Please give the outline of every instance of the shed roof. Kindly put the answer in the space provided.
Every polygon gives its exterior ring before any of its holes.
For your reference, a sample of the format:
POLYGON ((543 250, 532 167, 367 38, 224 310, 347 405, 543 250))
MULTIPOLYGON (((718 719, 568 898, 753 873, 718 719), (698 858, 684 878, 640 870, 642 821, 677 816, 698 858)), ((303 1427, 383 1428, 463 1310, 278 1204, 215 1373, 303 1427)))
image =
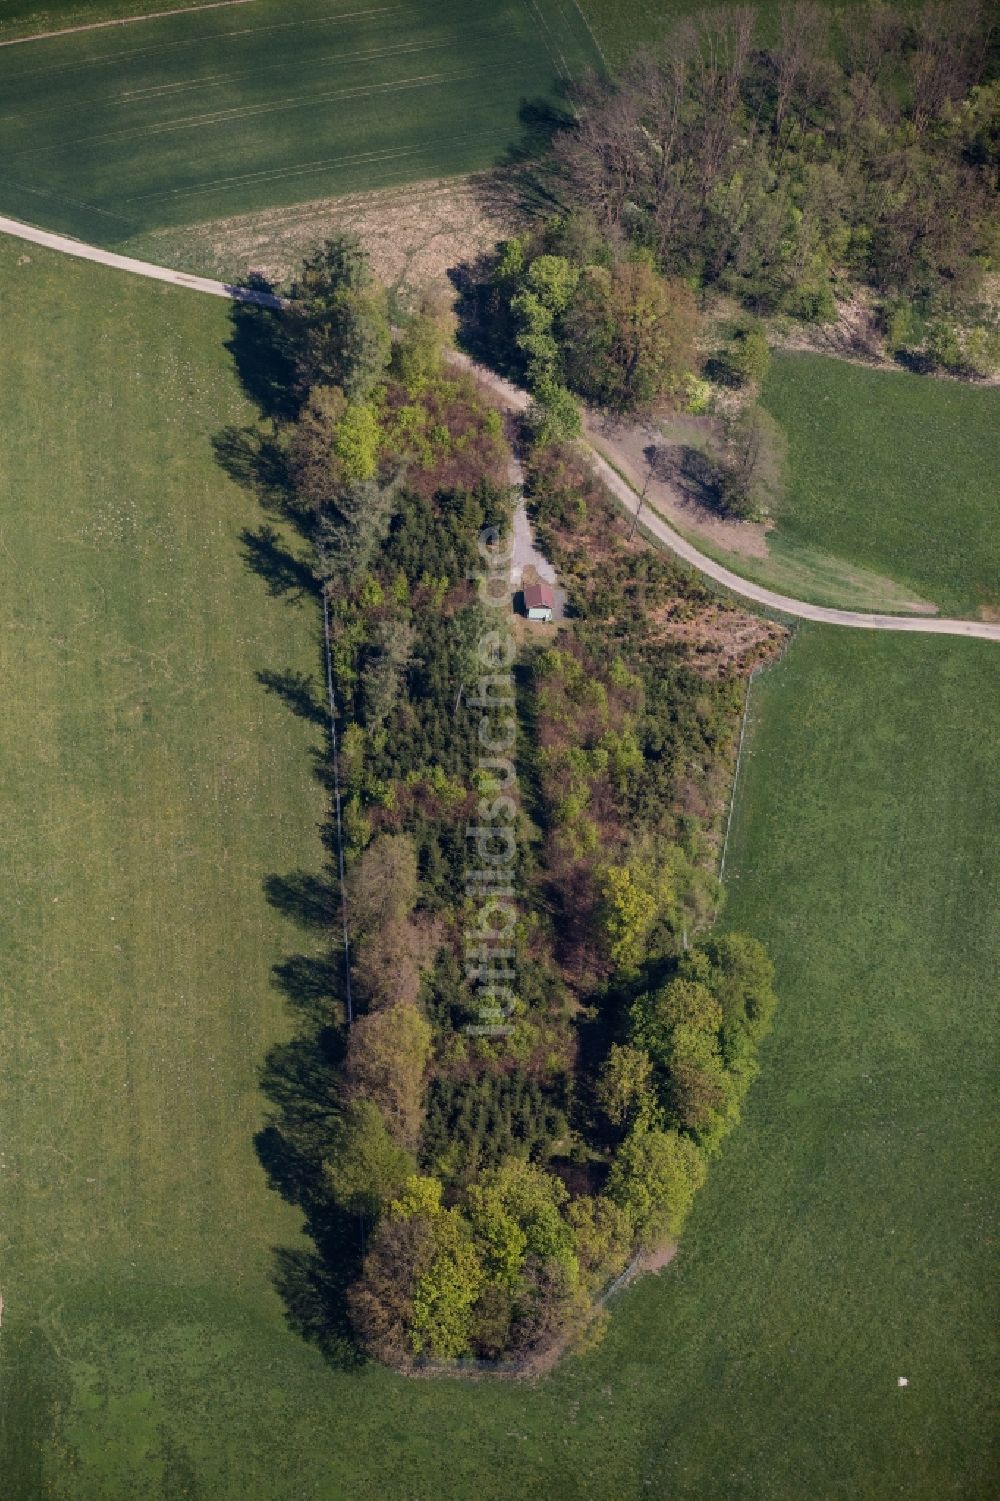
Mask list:
POLYGON ((554 608, 554 595, 551 585, 543 581, 538 583, 526 586, 523 591, 524 605, 527 610, 533 609, 554 608))

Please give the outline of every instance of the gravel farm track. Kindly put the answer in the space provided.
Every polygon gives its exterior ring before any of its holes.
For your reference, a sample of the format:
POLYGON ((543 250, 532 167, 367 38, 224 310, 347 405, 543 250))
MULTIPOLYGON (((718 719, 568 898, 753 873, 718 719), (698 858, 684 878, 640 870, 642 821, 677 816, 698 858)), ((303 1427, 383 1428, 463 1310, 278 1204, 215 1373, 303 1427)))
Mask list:
MULTIPOLYGON (((782 615, 843 627, 980 638, 1000 642, 1000 623, 965 619, 868 613, 820 606, 786 596, 748 581, 700 552, 648 505, 641 518, 644 530, 674 554, 729 591, 782 615)), ((118 254, 0 215, 0 233, 114 269, 206 294, 276 308, 282 306, 282 299, 270 293, 223 283, 118 254)), ((456 351, 448 358, 476 375, 508 411, 524 412, 530 400, 526 393, 456 351)), ((588 459, 595 472, 627 510, 634 510, 640 499, 609 460, 586 443, 588 459)), ((613 439, 605 444, 613 459, 613 439)))

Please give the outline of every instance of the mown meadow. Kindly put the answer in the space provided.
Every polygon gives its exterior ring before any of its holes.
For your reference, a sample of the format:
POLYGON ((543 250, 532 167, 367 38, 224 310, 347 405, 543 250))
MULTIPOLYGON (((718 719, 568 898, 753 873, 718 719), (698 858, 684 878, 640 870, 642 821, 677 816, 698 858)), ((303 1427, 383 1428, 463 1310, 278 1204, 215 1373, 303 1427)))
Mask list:
MULTIPOLYGON (((312 758, 321 731, 265 686, 314 670, 317 620, 307 601, 273 597, 260 573, 260 513, 217 465, 211 438, 250 411, 233 375, 226 307, 4 242, 1 267, 9 370, 0 398, 0 589, 6 714, 0 745, 5 1060, 2 1081, 2 1474, 17 1498, 194 1498, 577 1497, 873 1498, 994 1495, 998 1471, 988 1447, 990 1124, 995 1108, 990 995, 998 963, 996 805, 1000 656, 990 644, 803 629, 779 666, 757 681, 730 853, 729 923, 761 933, 778 962, 781 1005, 742 1124, 711 1169, 674 1264, 617 1299, 604 1345, 533 1386, 422 1380, 328 1365, 311 1339, 324 1299, 295 1217, 268 1188, 252 1142, 267 1113, 259 1072, 271 1048, 294 1031, 294 1011, 271 983, 271 964, 317 941, 265 898, 267 877, 324 869, 312 758)), ((317 1087, 289 1070, 289 1091, 317 1087)))
POLYGON ((1000 392, 993 386, 857 365, 828 355, 775 351, 759 399, 781 431, 783 483, 767 536, 767 557, 758 557, 691 533, 691 541, 742 575, 796 598, 835 607, 904 613, 921 610, 955 616, 991 615, 1000 605, 1000 535, 996 523, 996 477, 1000 469, 1000 392))
POLYGON ((776 356, 762 394, 763 403, 781 425, 788 439, 788 487, 779 509, 770 548, 778 558, 804 562, 817 555, 834 556, 850 565, 885 575, 948 614, 975 614, 980 608, 1000 608, 1000 530, 997 525, 997 477, 1000 472, 1000 392, 996 388, 857 366, 827 356, 789 353, 776 356))

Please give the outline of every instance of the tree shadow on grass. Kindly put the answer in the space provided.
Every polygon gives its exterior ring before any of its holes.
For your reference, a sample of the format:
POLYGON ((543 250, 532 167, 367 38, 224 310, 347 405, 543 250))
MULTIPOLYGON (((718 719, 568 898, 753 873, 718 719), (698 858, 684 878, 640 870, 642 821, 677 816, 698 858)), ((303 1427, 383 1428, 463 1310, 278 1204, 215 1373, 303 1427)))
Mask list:
MULTIPOLYGON (((243 390, 264 416, 280 421, 294 419, 300 404, 293 354, 282 310, 263 307, 237 300, 231 304, 230 317, 232 330, 226 347, 231 356, 243 390)), ((273 288, 264 278, 251 278, 250 290, 271 292, 273 288)))
MULTIPOLYGON (((292 1036, 268 1050, 258 1078, 267 1107, 265 1123, 253 1138, 257 1156, 271 1189, 302 1214, 306 1244, 274 1247, 272 1282, 283 1303, 289 1329, 317 1348, 329 1364, 345 1370, 357 1367, 365 1359, 349 1326, 346 1292, 359 1275, 363 1253, 363 1225, 334 1202, 322 1166, 333 1153, 340 1120, 338 1081, 345 1043, 342 957, 329 943, 339 926, 339 889, 328 872, 295 871, 267 876, 263 884, 268 903, 305 930, 319 951, 286 955, 272 970, 272 981, 286 1000, 293 1020, 292 1036)), ((244 559, 272 595, 298 602, 318 599, 318 585, 312 566, 313 512, 298 505, 286 462, 279 425, 297 415, 298 405, 293 366, 281 313, 239 302, 231 310, 232 334, 228 347, 244 390, 260 411, 258 423, 224 429, 214 440, 216 460, 229 477, 255 498, 267 516, 286 525, 280 530, 268 520, 241 533, 244 559), (301 554, 295 547, 295 536, 305 542, 301 554)), ((264 668, 256 673, 262 690, 280 699, 293 715, 319 727, 327 722, 319 681, 299 671, 264 668)), ((316 746, 316 772, 325 783, 328 775, 327 755, 316 746)))
MULTIPOLYGON (((329 1363, 344 1370, 356 1367, 365 1359, 350 1328, 346 1291, 359 1275, 363 1256, 363 1226, 333 1201, 322 1165, 334 1152, 340 1118, 338 1080, 345 1047, 342 994, 344 972, 336 954, 326 951, 319 954, 292 954, 275 965, 271 977, 297 1015, 297 1027, 290 1039, 270 1048, 260 1072, 260 1088, 269 1105, 267 1123, 255 1136, 254 1147, 271 1189, 303 1214, 303 1229, 312 1246, 274 1247, 273 1284, 284 1304, 288 1327, 317 1348, 329 1363)), ((264 884, 269 903, 310 929, 329 928, 333 889, 327 879, 296 871, 289 876, 270 876, 264 884)))
POLYGON ((554 137, 558 132, 573 127, 576 119, 570 99, 568 85, 561 85, 557 96, 545 95, 522 99, 517 113, 522 133, 506 147, 499 165, 508 168, 520 168, 524 180, 523 191, 530 193, 541 193, 541 198, 531 199, 532 206, 538 208, 546 204, 551 208, 556 201, 553 191, 554 179, 549 162, 549 155, 554 137))
POLYGON ((289 669, 280 672, 268 669, 258 670, 256 676, 259 683, 288 706, 292 713, 318 727, 325 727, 328 722, 328 710, 318 696, 314 679, 308 674, 289 669))
MULTIPOLYGON (((366 1363, 366 1356, 357 1343, 346 1316, 345 1292, 353 1276, 344 1275, 343 1263, 335 1260, 326 1242, 335 1240, 339 1249, 351 1234, 358 1238, 358 1222, 354 1220, 333 1236, 324 1238, 311 1231, 317 1241, 317 1249, 278 1247, 275 1251, 274 1285, 285 1305, 287 1322, 292 1331, 317 1348, 329 1365, 341 1370, 357 1369, 366 1363)), ((360 1254, 355 1261, 360 1265, 360 1254)))
POLYGON ((341 986, 342 958, 333 954, 321 956, 294 954, 280 961, 272 970, 274 983, 293 1007, 318 1025, 330 1017, 334 1004, 339 1001, 341 986))
POLYGON ((325 1186, 318 1146, 303 1148, 296 1139, 298 1128, 294 1125, 289 1129, 273 1122, 257 1133, 254 1146, 271 1188, 304 1214, 304 1229, 313 1246, 276 1246, 273 1251, 272 1283, 284 1303, 286 1320, 291 1330, 316 1347, 333 1367, 349 1370, 363 1363, 364 1357, 350 1326, 345 1293, 360 1271, 363 1254, 363 1229, 356 1216, 348 1215, 332 1200, 325 1186))
POLYGON ((303 538, 312 544, 316 530, 316 515, 314 509, 298 500, 285 449, 276 430, 258 423, 243 426, 229 425, 212 438, 212 445, 217 463, 237 485, 254 495, 265 512, 291 524, 303 538))
POLYGON ((243 389, 258 408, 261 418, 251 423, 227 425, 211 439, 216 462, 235 484, 256 498, 266 515, 289 524, 307 545, 308 556, 299 556, 290 549, 286 538, 269 523, 241 533, 247 565, 265 579, 272 594, 300 596, 304 592, 315 592, 316 585, 311 562, 316 522, 313 508, 300 503, 289 464, 281 426, 295 417, 300 406, 281 312, 235 302, 230 311, 233 332, 227 346, 243 389))
POLYGON ((328 878, 301 871, 296 871, 284 876, 270 875, 264 880, 265 895, 271 905, 303 926, 330 931, 339 914, 339 895, 333 883, 328 878))
POLYGON ((272 597, 286 597, 297 603, 304 597, 318 597, 319 585, 310 562, 290 550, 281 534, 270 524, 265 523, 256 529, 245 528, 240 535, 244 560, 249 569, 263 579, 272 597))

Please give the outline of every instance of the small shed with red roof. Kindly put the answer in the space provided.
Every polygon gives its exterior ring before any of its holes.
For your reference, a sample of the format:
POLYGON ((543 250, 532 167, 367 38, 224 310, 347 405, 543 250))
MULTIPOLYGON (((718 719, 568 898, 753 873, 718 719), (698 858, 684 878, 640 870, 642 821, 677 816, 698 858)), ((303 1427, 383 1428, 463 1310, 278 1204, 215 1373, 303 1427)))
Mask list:
POLYGON ((552 586, 545 581, 525 585, 523 592, 524 607, 528 620, 552 621, 555 604, 552 586))

